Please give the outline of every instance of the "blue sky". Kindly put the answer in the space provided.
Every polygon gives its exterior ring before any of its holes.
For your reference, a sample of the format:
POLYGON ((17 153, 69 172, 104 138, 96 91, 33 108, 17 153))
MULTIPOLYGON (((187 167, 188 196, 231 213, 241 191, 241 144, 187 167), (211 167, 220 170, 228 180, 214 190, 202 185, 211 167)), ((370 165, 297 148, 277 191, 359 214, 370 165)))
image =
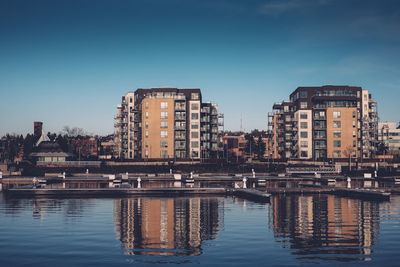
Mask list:
POLYGON ((2 0, 0 6, 0 135, 7 133, 27 133, 33 131, 33 120, 43 121, 45 131, 58 132, 65 126, 80 127, 93 134, 113 133, 113 116, 123 94, 137 88, 168 86, 183 88, 201 88, 205 99, 219 104, 221 112, 225 113, 225 129, 239 130, 242 115, 244 130, 266 129, 267 114, 274 103, 288 98, 289 94, 299 86, 316 86, 328 84, 361 86, 370 91, 378 102, 381 121, 399 120, 400 76, 400 2, 387 0, 219 0, 116 0, 22 1, 18 0, 8 1, 2 0))

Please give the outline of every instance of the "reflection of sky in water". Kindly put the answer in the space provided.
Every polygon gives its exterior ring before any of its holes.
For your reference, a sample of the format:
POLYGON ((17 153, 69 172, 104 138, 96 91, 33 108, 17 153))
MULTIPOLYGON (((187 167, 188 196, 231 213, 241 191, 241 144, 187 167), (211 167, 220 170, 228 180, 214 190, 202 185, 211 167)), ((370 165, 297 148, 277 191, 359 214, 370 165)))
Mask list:
POLYGON ((298 196, 274 197, 271 204, 262 204, 236 198, 142 198, 106 199, 85 198, 63 199, 7 199, 3 197, 0 201, 0 254, 4 266, 33 265, 52 266, 56 264, 60 266, 83 265, 113 265, 117 266, 132 264, 143 266, 150 264, 202 264, 227 266, 260 265, 293 265, 310 263, 358 265, 362 260, 364 265, 381 264, 390 265, 400 259, 396 250, 399 246, 400 223, 399 216, 400 197, 393 196, 391 202, 371 202, 325 195, 321 196, 298 196))

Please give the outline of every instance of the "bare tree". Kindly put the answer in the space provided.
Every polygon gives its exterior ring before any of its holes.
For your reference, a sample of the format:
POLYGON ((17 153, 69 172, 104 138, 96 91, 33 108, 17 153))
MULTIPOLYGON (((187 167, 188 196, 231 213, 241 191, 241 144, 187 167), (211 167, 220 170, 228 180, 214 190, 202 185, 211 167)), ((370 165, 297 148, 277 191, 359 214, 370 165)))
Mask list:
POLYGON ((343 152, 344 156, 349 158, 349 171, 351 171, 351 160, 352 156, 356 153, 355 147, 354 149, 351 145, 347 146, 345 150, 343 152))
POLYGON ((87 134, 84 129, 76 127, 71 128, 68 126, 64 126, 63 131, 63 133, 70 137, 84 136, 87 135, 87 134))

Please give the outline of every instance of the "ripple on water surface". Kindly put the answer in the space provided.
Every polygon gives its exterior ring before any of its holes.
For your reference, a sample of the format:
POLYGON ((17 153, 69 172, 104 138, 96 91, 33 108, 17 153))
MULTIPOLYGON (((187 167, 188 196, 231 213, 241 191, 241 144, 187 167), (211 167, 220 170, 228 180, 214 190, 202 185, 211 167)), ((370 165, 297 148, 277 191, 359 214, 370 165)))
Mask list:
POLYGON ((177 264, 194 265, 232 266, 255 265, 307 265, 313 263, 320 263, 326 265, 357 265, 361 262, 365 265, 385 264, 390 265, 400 260, 397 250, 400 245, 398 237, 400 233, 400 197, 392 197, 391 202, 376 202, 323 195, 319 196, 296 196, 274 197, 270 204, 257 203, 237 198, 137 198, 107 199, 85 198, 63 199, 7 199, 2 196, 0 200, 0 254, 3 266, 54 266, 135 265, 144 266, 152 264, 173 265, 177 264))

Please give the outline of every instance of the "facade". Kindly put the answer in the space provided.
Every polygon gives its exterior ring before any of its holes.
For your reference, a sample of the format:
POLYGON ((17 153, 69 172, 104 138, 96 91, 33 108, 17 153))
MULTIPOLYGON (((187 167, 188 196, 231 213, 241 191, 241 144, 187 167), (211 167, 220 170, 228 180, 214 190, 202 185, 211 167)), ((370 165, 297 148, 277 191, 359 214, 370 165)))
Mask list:
POLYGON ((177 159, 203 159, 213 157, 222 149, 220 132, 219 127, 224 125, 219 119, 223 117, 218 112, 218 106, 210 103, 203 103, 200 89, 156 88, 138 89, 134 92, 130 92, 123 96, 121 104, 117 106, 118 112, 115 116, 115 157, 123 159, 164 159, 168 158, 177 159))
POLYGON ((376 152, 378 127, 377 105, 368 92, 360 87, 327 85, 320 87, 298 87, 290 96, 290 101, 273 104, 273 112, 268 114, 268 124, 270 128, 271 136, 272 154, 274 159, 308 159, 319 160, 354 157, 359 158, 370 158, 376 152))
POLYGON ((244 134, 236 136, 230 135, 226 135, 223 137, 224 147, 226 148, 227 158, 229 159, 236 158, 240 158, 244 156, 244 152, 246 144, 246 140, 244 134))
MULTIPOLYGON (((245 149, 247 141, 244 134, 240 134, 242 135, 224 135, 223 140, 224 146, 226 150, 226 157, 229 159, 236 158, 240 158, 244 157, 245 153, 245 149)), ((271 158, 270 138, 268 137, 262 137, 262 141, 264 142, 266 147, 265 152, 263 156, 263 158, 271 158)), ((252 152, 252 157, 256 157, 258 155, 255 151, 253 154, 252 152)), ((255 142, 258 142, 258 137, 254 137, 255 142)))
POLYGON ((398 127, 396 122, 383 122, 378 124, 378 137, 379 141, 384 143, 387 147, 388 151, 387 150, 388 154, 396 154, 396 155, 400 154, 400 128, 398 127))
POLYGON ((92 137, 83 139, 74 139, 72 140, 72 144, 74 148, 74 151, 78 157, 82 156, 84 158, 91 158, 89 157, 97 158, 98 156, 98 149, 99 151, 98 144, 99 144, 98 140, 92 137))

